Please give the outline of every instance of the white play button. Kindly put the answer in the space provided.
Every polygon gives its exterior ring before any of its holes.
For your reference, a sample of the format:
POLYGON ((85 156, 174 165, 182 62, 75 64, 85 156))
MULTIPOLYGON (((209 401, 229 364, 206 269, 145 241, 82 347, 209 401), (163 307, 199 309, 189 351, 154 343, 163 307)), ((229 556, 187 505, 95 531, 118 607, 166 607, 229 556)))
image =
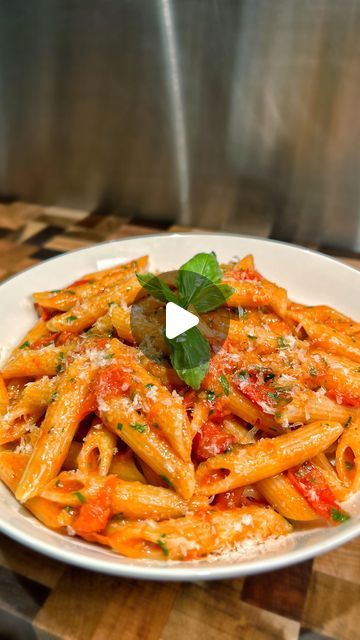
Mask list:
POLYGON ((172 302, 168 302, 166 305, 165 332, 167 339, 173 339, 185 332, 199 323, 199 318, 183 308, 172 302))

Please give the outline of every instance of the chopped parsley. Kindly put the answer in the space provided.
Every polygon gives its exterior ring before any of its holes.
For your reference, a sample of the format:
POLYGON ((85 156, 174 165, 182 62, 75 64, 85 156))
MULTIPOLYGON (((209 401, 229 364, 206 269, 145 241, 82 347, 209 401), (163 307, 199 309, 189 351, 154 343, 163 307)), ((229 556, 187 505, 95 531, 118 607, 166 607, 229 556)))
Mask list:
POLYGON ((352 421, 352 416, 349 416, 344 425, 344 428, 348 428, 350 425, 352 421))
POLYGON ((148 384, 145 384, 145 388, 148 389, 152 389, 150 388, 154 387, 154 384, 150 383, 146 383, 148 384))
POLYGON ((280 349, 285 349, 289 347, 289 345, 286 339, 282 336, 281 336, 277 338, 277 347, 280 349))
POLYGON ((56 391, 54 391, 51 396, 50 399, 50 403, 54 402, 57 398, 58 396, 58 392, 56 391))
POLYGON ((253 340, 257 340, 257 336, 256 336, 252 334, 247 334, 247 336, 248 338, 253 340))
POLYGON ((147 424, 137 423, 138 422, 130 424, 130 426, 131 428, 142 434, 143 433, 147 430, 147 424))
POLYGON ((216 396, 215 391, 211 390, 212 389, 208 389, 205 391, 206 399, 211 403, 215 401, 216 396))
POLYGON ((332 508, 331 511, 331 517, 333 521, 340 522, 344 522, 350 519, 350 516, 348 515, 344 512, 334 508, 332 508))
POLYGON ((318 373, 316 368, 312 366, 312 367, 309 368, 309 372, 310 376, 315 377, 319 374, 318 373))
POLYGON ((173 484, 170 480, 166 475, 160 475, 160 477, 171 489, 175 489, 174 485, 173 484))
POLYGON ((75 511, 74 507, 70 506, 71 505, 66 505, 64 508, 64 510, 68 513, 72 515, 74 515, 75 511))
POLYGON ((264 381, 265 383, 275 378, 275 374, 273 372, 267 371, 266 371, 263 376, 264 381))
POLYGON ((113 301, 110 301, 108 304, 108 306, 109 308, 114 305, 115 305, 117 304, 113 301))
POLYGON ((228 380, 222 373, 219 377, 219 381, 223 390, 225 395, 228 396, 229 396, 230 390, 230 388, 228 380))
POLYGON ((236 373, 236 374, 239 378, 244 379, 246 379, 248 376, 248 372, 245 370, 241 370, 236 373))
POLYGON ((123 424, 119 422, 118 424, 117 422, 117 430, 121 431, 123 428, 123 424))
POLYGON ((161 534, 158 540, 157 539, 157 543, 165 557, 168 557, 169 555, 169 550, 167 545, 164 539, 166 535, 167 534, 161 534))
POLYGON ((105 359, 109 360, 114 358, 114 353, 110 353, 105 355, 105 359))
POLYGON ((56 373, 62 373, 64 370, 64 364, 65 354, 64 352, 60 352, 59 355, 59 361, 56 367, 56 373))
POLYGON ((275 391, 268 391, 267 395, 269 399, 277 404, 287 404, 290 402, 291 398, 288 389, 283 387, 279 387, 275 389, 273 390, 275 391))
POLYGON ((77 316, 73 315, 71 315, 67 317, 66 322, 68 323, 72 323, 78 319, 77 316))
POLYGON ((23 349, 28 348, 30 347, 30 343, 29 341, 26 341, 18 348, 23 349))
POLYGON ((85 503, 86 503, 86 499, 84 495, 79 491, 75 492, 73 492, 73 496, 74 494, 82 504, 85 503))

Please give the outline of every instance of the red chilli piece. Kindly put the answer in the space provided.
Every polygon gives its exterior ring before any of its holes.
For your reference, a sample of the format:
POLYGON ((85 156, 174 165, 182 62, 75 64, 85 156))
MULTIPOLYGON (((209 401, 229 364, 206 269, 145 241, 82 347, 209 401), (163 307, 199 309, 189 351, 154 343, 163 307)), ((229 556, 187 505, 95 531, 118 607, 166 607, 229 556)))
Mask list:
POLYGON ((95 382, 96 397, 104 400, 124 394, 129 387, 129 373, 126 373, 120 369, 115 365, 110 365, 100 370, 95 382))
POLYGON ((40 349, 52 343, 55 343, 59 334, 60 333, 52 333, 52 334, 45 336, 42 337, 37 340, 33 343, 31 345, 31 349, 36 349, 34 350, 40 349))
POLYGON ((299 491, 312 507, 319 515, 327 520, 334 522, 338 522, 348 519, 348 517, 338 504, 332 491, 321 472, 309 461, 288 471, 288 476, 290 480, 295 487, 299 491))
POLYGON ((235 443, 235 438, 224 430, 220 425, 210 421, 209 421, 204 424, 202 428, 195 436, 193 442, 193 454, 197 460, 202 461, 219 454, 223 453, 235 443))
POLYGON ((73 525, 74 530, 81 535, 101 532, 106 526, 112 513, 111 508, 112 496, 115 486, 116 478, 113 476, 107 480, 105 485, 101 488, 91 500, 81 505, 80 512, 73 525))
POLYGON ((333 389, 331 389, 326 392, 326 394, 330 399, 334 400, 337 404, 350 406, 355 407, 360 407, 360 399, 359 397, 346 392, 346 393, 339 392, 333 389))

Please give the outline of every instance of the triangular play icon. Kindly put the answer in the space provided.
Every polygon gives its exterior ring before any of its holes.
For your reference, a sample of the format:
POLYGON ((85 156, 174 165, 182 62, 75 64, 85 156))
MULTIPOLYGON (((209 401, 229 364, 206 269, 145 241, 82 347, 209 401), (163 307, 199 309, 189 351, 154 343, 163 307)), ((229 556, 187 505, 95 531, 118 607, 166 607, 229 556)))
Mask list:
POLYGON ((172 302, 168 302, 166 305, 165 332, 167 339, 173 339, 185 332, 199 323, 199 318, 183 308, 172 302))

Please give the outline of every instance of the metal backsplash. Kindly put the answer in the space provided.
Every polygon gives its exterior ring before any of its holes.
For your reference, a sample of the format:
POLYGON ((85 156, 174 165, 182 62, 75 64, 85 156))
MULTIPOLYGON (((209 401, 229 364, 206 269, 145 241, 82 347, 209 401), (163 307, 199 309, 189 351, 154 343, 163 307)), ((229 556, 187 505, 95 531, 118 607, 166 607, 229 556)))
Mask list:
POLYGON ((149 219, 174 219, 181 223, 254 233, 271 233, 275 237, 301 242, 315 241, 327 245, 360 248, 360 0, 80 0, 0 0, 0 195, 53 204, 63 204, 135 215, 149 219))

